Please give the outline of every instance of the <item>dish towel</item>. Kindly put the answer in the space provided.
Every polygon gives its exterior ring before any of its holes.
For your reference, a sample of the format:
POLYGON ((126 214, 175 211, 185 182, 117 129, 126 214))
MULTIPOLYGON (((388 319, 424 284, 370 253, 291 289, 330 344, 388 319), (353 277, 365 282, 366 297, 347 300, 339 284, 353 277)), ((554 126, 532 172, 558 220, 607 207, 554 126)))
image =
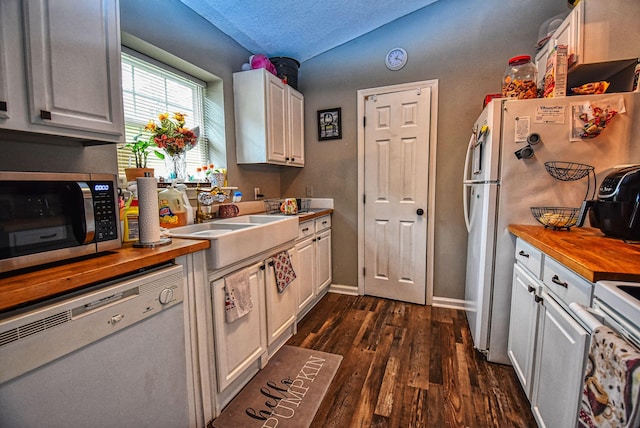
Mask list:
POLYGON ((244 269, 235 273, 229 275, 224 278, 225 306, 225 318, 228 323, 233 322, 250 312, 253 308, 250 288, 249 269, 244 269))
POLYGON ((580 428, 623 428, 634 428, 640 426, 640 352, 633 346, 622 339, 616 332, 605 326, 599 326, 592 334, 590 347, 586 370, 581 403, 578 418, 580 428))
POLYGON ((290 257, 287 251, 282 252, 277 254, 273 257, 275 278, 278 292, 282 293, 288 286, 292 282, 296 279, 296 274, 294 270, 291 262, 290 257))

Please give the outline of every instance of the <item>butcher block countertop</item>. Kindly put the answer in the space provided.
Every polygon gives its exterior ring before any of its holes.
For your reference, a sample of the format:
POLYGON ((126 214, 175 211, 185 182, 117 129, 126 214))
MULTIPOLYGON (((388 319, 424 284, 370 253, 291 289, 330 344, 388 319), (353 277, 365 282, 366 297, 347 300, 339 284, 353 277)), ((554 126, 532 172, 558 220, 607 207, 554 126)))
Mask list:
POLYGON ((16 307, 49 298, 87 286, 98 283, 148 267, 167 262, 181 256, 209 248, 210 244, 208 240, 193 240, 173 238, 170 244, 154 248, 135 248, 130 244, 124 244, 121 249, 104 253, 77 261, 57 264, 53 267, 26 271, 18 271, 17 275, 0 274, 0 311, 9 310, 16 307))
POLYGON ((558 231, 546 229, 542 226, 520 225, 510 225, 508 229, 514 235, 524 240, 567 267, 592 282, 603 280, 615 280, 640 282, 640 244, 634 244, 626 243, 622 240, 607 237, 597 229, 591 228, 573 228, 569 231, 564 230, 558 231))
POLYGON ((306 221, 316 218, 331 214, 333 213, 333 209, 320 209, 316 210, 313 210, 306 213, 299 213, 298 215, 299 221, 300 223, 306 221))

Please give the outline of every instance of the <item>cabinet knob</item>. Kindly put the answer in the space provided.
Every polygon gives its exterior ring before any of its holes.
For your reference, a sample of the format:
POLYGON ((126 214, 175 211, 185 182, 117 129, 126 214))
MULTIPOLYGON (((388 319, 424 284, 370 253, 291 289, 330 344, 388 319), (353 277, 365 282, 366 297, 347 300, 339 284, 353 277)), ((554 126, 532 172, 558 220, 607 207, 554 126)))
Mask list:
POLYGON ((534 296, 534 299, 536 303, 539 303, 543 301, 543 298, 539 296, 535 295, 537 296, 534 296))
POLYGON ((40 118, 44 120, 51 120, 52 118, 51 112, 49 111, 41 110, 40 113, 40 118))
POLYGON ((528 292, 531 293, 535 291, 535 287, 534 287, 530 285, 528 287, 528 292))
POLYGON ((295 160, 295 158, 293 157, 290 159, 293 163, 295 160))
POLYGON ((523 257, 528 258, 530 257, 530 255, 526 253, 522 250, 520 250, 518 254, 523 257))
POLYGON ((422 208, 418 208, 420 209, 417 209, 416 214, 420 216, 422 216, 424 214, 424 210, 422 208))

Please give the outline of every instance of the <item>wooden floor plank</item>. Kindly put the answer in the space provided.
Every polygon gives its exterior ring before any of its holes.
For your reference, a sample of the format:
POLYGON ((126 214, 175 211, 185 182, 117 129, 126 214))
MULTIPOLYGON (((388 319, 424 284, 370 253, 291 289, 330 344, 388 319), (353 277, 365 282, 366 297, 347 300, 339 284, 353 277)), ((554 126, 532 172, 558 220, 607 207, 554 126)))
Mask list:
POLYGON ((527 428, 536 426, 527 400, 510 366, 488 363, 480 353, 473 349, 472 340, 464 312, 451 309, 417 305, 365 296, 349 296, 328 293, 298 325, 298 332, 287 344, 343 355, 343 361, 313 421, 312 428, 339 427, 386 427, 395 428, 450 427, 475 428, 494 427, 527 428))

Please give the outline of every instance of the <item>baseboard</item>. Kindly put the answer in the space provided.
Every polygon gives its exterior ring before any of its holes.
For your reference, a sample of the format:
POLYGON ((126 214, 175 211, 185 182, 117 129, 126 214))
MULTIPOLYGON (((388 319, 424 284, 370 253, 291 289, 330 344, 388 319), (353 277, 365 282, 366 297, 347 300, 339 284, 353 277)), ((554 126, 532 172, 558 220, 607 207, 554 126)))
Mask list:
POLYGON ((434 295, 432 302, 432 306, 436 307, 440 307, 461 310, 465 310, 468 306, 465 300, 456 299, 441 297, 435 297, 434 295))
POLYGON ((358 294, 358 287, 356 286, 343 285, 339 284, 332 284, 334 283, 330 284, 329 292, 339 294, 343 294, 357 296, 358 294))

